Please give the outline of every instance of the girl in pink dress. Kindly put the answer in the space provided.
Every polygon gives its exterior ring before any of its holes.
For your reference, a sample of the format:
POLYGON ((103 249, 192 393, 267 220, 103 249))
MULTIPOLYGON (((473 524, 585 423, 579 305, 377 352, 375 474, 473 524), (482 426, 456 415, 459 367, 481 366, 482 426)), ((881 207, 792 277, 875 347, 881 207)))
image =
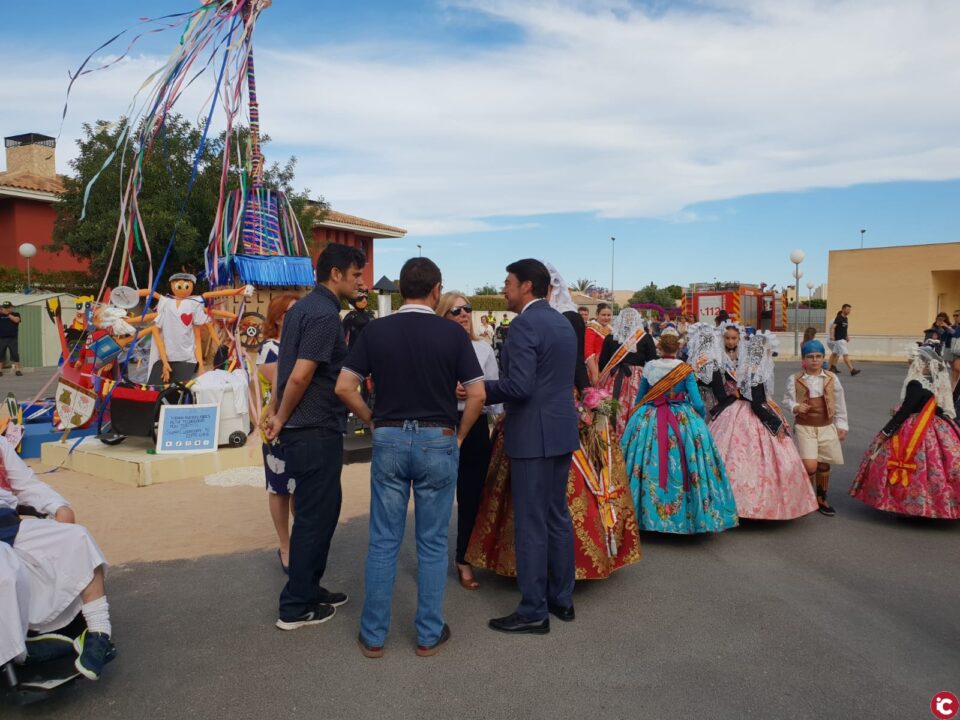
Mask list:
MULTIPOLYGON (((736 389, 732 395, 727 394, 730 383, 713 381, 712 386, 718 397, 710 430, 724 461, 736 502, 738 515, 742 518, 772 520, 794 519, 817 510, 817 502, 806 471, 795 445, 788 435, 788 425, 776 405, 769 399, 774 393, 774 369, 773 354, 777 345, 776 336, 766 332, 759 332, 739 342, 736 371, 725 367, 724 373, 735 380, 736 389)), ((739 329, 729 325, 725 331, 728 335, 739 329)))
POLYGON ((912 351, 910 368, 902 390, 902 402, 892 418, 875 438, 862 461, 849 494, 876 509, 905 515, 944 519, 960 519, 960 428, 957 423, 949 369, 933 347, 922 346, 912 351))

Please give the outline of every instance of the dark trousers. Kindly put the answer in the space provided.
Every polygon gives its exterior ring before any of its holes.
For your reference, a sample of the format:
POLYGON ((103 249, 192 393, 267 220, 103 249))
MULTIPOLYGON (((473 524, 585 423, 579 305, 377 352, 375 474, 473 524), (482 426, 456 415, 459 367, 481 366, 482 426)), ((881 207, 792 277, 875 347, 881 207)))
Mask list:
POLYGON ((338 522, 342 502, 341 479, 343 456, 343 436, 339 433, 314 429, 291 429, 281 431, 280 440, 286 460, 286 470, 296 481, 293 527, 291 531, 288 581, 280 596, 279 613, 282 618, 292 618, 302 614, 318 602, 320 581, 324 573, 331 541, 338 522))
POLYGON ((461 447, 456 490, 458 521, 456 551, 456 563, 465 564, 465 556, 478 511, 491 457, 491 442, 487 415, 481 415, 468 433, 461 447))
POLYGON ((517 578, 522 598, 516 613, 529 620, 541 620, 548 616, 548 603, 564 607, 571 607, 575 578, 574 536, 567 500, 567 485, 571 453, 556 457, 528 459, 511 459, 511 485, 514 504, 517 578))

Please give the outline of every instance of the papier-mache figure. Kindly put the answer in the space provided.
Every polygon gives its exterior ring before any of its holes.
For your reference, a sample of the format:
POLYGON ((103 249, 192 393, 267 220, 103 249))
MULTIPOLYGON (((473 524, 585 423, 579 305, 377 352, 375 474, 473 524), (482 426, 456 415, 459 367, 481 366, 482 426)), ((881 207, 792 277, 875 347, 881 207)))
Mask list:
MULTIPOLYGON (((171 382, 186 382, 204 370, 201 336, 202 329, 213 316, 236 321, 236 314, 221 310, 207 311, 206 300, 243 294, 249 297, 253 294, 254 286, 248 285, 234 289, 211 291, 198 295, 193 294, 197 277, 188 273, 175 273, 169 277, 171 297, 154 292, 153 297, 157 302, 155 312, 144 315, 144 321, 152 320, 160 332, 162 343, 154 343, 151 348, 149 363, 151 368, 148 383, 154 385, 171 382), (164 348, 167 357, 165 362, 160 353, 160 347, 164 348)), ((139 290, 140 297, 150 296, 150 289, 139 290)))

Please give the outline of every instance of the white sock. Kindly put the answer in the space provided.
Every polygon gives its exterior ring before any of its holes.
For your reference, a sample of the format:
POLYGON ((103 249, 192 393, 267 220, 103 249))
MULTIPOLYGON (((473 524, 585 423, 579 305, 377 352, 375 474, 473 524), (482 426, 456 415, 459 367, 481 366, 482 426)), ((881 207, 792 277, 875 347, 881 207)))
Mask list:
POLYGON ((112 634, 112 629, 107 598, 105 596, 82 605, 81 610, 88 627, 89 632, 99 632, 104 633, 109 636, 112 634))

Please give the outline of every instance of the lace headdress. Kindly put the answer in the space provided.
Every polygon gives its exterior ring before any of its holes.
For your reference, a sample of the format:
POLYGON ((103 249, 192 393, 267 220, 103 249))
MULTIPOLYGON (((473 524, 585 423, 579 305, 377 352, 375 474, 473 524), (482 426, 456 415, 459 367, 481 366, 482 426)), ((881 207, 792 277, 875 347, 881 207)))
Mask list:
POLYGON ((906 388, 910 381, 916 380, 926 389, 934 394, 937 404, 944 414, 952 418, 956 418, 956 412, 952 395, 952 386, 949 368, 933 346, 926 345, 912 347, 909 351, 911 362, 901 392, 901 399, 905 398, 906 388))
POLYGON ((629 307, 622 310, 613 321, 612 326, 612 333, 616 342, 622 345, 628 341, 638 329, 642 328, 646 329, 646 324, 639 312, 635 309, 629 307))
POLYGON ((543 263, 550 273, 551 285, 551 290, 549 302, 550 306, 561 313, 571 311, 576 312, 578 308, 574 302, 571 295, 567 284, 559 273, 555 266, 548 262, 543 263))
POLYGON ((687 333, 687 348, 688 352, 687 361, 693 368, 698 379, 704 383, 710 383, 714 373, 723 369, 723 354, 722 331, 718 327, 700 322, 689 325, 687 333))
POLYGON ((738 389, 742 397, 748 400, 752 400, 752 389, 763 383, 767 398, 772 398, 774 394, 774 365, 773 354, 779 346, 779 341, 776 336, 768 331, 759 331, 751 336, 741 340, 741 347, 737 372, 738 389))

